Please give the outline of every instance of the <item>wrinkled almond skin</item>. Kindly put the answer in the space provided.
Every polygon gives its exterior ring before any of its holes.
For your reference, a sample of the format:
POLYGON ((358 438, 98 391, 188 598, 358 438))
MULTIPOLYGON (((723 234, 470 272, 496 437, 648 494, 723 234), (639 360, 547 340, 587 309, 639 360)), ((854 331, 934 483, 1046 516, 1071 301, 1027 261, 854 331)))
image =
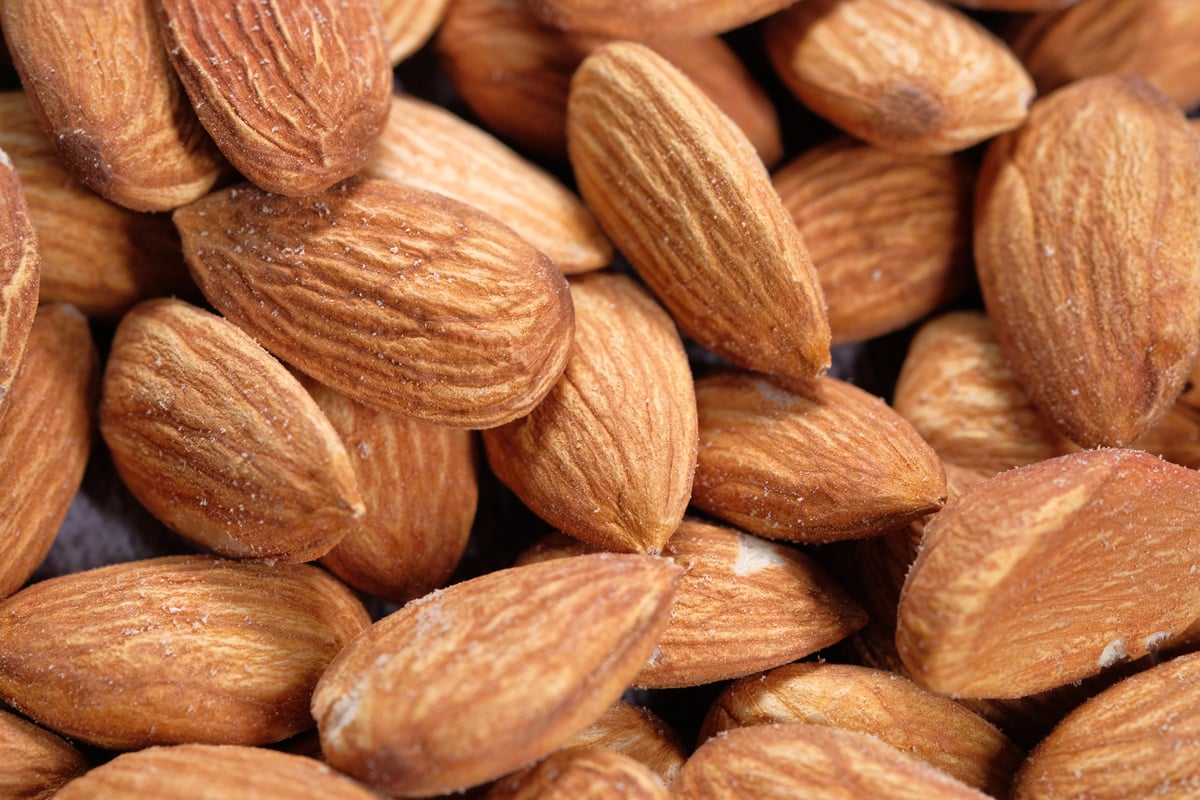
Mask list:
POLYGON ((81 753, 64 740, 36 725, 6 711, 0 710, 0 762, 5 766, 0 772, 0 796, 17 800, 50 800, 62 786, 88 769, 88 762, 81 753))
POLYGON ((723 33, 749 24, 787 6, 790 0, 750 0, 743 2, 730 2, 726 0, 647 0, 634 4, 623 3, 618 0, 525 0, 526 7, 547 24, 566 31, 597 34, 640 41, 656 38, 679 38, 723 33))
POLYGON ((771 538, 816 543, 875 535, 901 526, 940 508, 946 497, 945 475, 939 459, 919 435, 880 399, 848 383, 828 377, 785 387, 761 375, 724 371, 696 381, 700 442, 692 504, 748 531, 771 538))
POLYGON ((272 352, 306 374, 357 401, 386 412, 456 427, 489 428, 525 415, 544 397, 564 370, 573 332, 573 313, 566 279, 545 256, 491 216, 456 201, 389 181, 353 179, 304 200, 275 196, 246 185, 213 194, 175 213, 190 271, 209 301, 272 352))
POLYGON ((20 179, 11 161, 4 152, 0 150, 0 423, 4 419, 10 400, 8 396, 18 372, 37 310, 40 273, 40 262, 38 241, 20 179))
POLYGON ((136 797, 169 797, 175 800, 209 800, 220 797, 248 800, 305 800, 316 796, 330 800, 371 800, 377 796, 364 787, 316 760, 263 748, 228 745, 185 744, 169 747, 155 747, 118 756, 68 785, 57 797, 63 800, 119 800, 136 797))
POLYGON ((203 196, 227 169, 226 162, 196 117, 170 65, 158 32, 152 0, 114 0, 105 2, 68 0, 26 0, 4 3, 2 21, 5 39, 35 115, 65 163, 82 183, 111 201, 138 211, 165 211, 203 196))
POLYGON ((1014 373, 1036 406, 1063 433, 1082 447, 1124 446, 1141 436, 1165 413, 1180 392, 1200 346, 1200 249, 1194 233, 1200 207, 1194 176, 1200 173, 1200 149, 1183 115, 1149 84, 1134 76, 1106 76, 1079 81, 1035 103, 1026 126, 991 143, 978 182, 974 245, 978 275, 989 317, 1014 373))
POLYGON ((0 505, 4 510, 0 524, 0 598, 10 596, 29 579, 49 551, 82 480, 91 448, 100 376, 100 360, 85 317, 70 305, 42 304, 30 332, 25 357, 11 394, 11 407, 0 425, 0 505))
POLYGON ((611 751, 569 748, 558 751, 536 765, 499 781, 485 794, 485 800, 668 800, 670 796, 660 778, 647 767, 634 759, 611 751))
POLYGON ((443 20, 451 0, 380 0, 379 4, 381 13, 388 60, 393 67, 399 64, 415 53, 432 37, 443 20))
POLYGON ((962 150, 1022 124, 1034 92, 1032 80, 1006 46, 963 13, 930 0, 806 0, 771 18, 766 29, 766 45, 773 65, 787 86, 806 106, 855 137, 887 149, 916 154, 940 154, 962 150))
POLYGON ((265 4, 256 0, 228 0, 223 12, 185 0, 163 0, 158 5, 158 25, 170 59, 202 123, 231 164, 250 181, 266 190, 295 197, 318 192, 357 172, 366 161, 385 124, 392 83, 378 3, 371 0, 311 0, 265 4))
POLYGON ((324 674, 313 697, 312 708, 328 763, 383 791, 402 796, 424 796, 461 790, 501 777, 548 754, 596 720, 616 700, 649 655, 666 622, 679 569, 667 561, 642 556, 598 554, 511 568, 460 583, 411 603, 377 623, 345 649, 324 674))
POLYGON ((683 332, 703 346, 746 368, 800 378, 817 376, 829 367, 829 328, 819 283, 804 243, 749 142, 690 80, 649 48, 628 42, 604 45, 585 60, 573 77, 568 108, 568 149, 580 191, 606 232, 671 314, 683 332))
POLYGON ((644 707, 618 700, 594 723, 565 743, 563 747, 602 749, 634 758, 648 767, 667 785, 671 783, 686 759, 684 747, 677 734, 660 718, 644 707))
POLYGON ((696 402, 688 359, 672 320, 647 292, 627 276, 599 274, 574 278, 571 287, 577 334, 562 378, 529 416, 482 433, 491 470, 539 516, 571 536, 610 550, 657 553, 680 524, 691 493, 697 446, 696 402))
POLYGON ((1139 658, 1182 632, 1200 616, 1200 589, 1193 572, 1200 554, 1200 475, 1140 451, 1110 449, 1081 452, 1014 469, 978 484, 949 504, 926 527, 921 551, 909 573, 900 599, 896 643, 912 678, 940 693, 967 697, 1021 697, 1085 678, 1126 660, 1139 658))
POLYGON ((228 561, 202 556, 171 556, 120 564, 45 580, 24 589, 0 603, 0 697, 23 714, 68 737, 110 749, 136 749, 156 744, 199 743, 263 744, 281 740, 311 727, 308 704, 312 689, 334 655, 370 622, 360 601, 336 579, 311 566, 228 561))
POLYGON ((219 316, 177 300, 147 300, 127 313, 118 327, 105 368, 100 409, 100 429, 121 478, 133 494, 152 514, 182 535, 225 556, 307 561, 325 554, 348 532, 351 521, 364 510, 347 452, 327 418, 295 378, 239 328, 219 316))
POLYGON ((1080 0, 950 0, 956 5, 972 9, 1006 11, 1023 12, 1046 11, 1060 9, 1070 6, 1080 0))

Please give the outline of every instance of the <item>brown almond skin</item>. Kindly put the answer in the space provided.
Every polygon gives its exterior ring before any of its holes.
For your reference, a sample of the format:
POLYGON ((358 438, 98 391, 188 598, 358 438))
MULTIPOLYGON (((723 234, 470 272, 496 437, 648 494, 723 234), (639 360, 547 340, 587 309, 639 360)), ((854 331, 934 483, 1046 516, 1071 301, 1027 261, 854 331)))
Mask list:
POLYGON ((36 725, 6 711, 0 710, 0 760, 5 766, 0 772, 0 796, 14 800, 50 800, 64 784, 88 770, 88 762, 78 750, 64 740, 36 725))
POLYGON ((548 754, 596 720, 616 700, 648 656, 665 625, 679 569, 668 561, 643 556, 598 554, 511 568, 460 583, 411 603, 377 623, 343 650, 321 679, 311 703, 328 763, 382 791, 403 796, 424 796, 461 790, 501 777, 548 754))
POLYGON ((868 734, 799 722, 779 725, 759 725, 731 730, 704 743, 691 757, 672 786, 673 797, 683 800, 728 800, 751 797, 761 800, 782 800, 801 797, 817 800, 860 800, 865 797, 890 798, 894 800, 984 800, 985 795, 868 734))
POLYGON ((729 2, 725 0, 644 0, 636 4, 623 3, 618 0, 526 0, 525 4, 532 13, 547 24, 566 31, 599 34, 640 41, 656 38, 685 37, 718 34, 742 27, 767 16, 789 4, 789 0, 749 0, 745 2, 729 2))
POLYGON ((1194 235, 1200 204, 1193 177, 1200 172, 1200 149, 1183 115, 1152 86, 1136 76, 1104 76, 1080 81, 1036 102, 1023 129, 995 140, 987 151, 977 188, 974 248, 979 279, 988 315, 1012 369, 1036 406, 1068 437, 1083 447, 1125 446, 1147 431, 1165 413, 1180 392, 1200 346, 1200 248, 1194 235), (1055 209, 1069 197, 1073 212, 1065 216, 1055 209))
POLYGON ((645 765, 667 785, 671 783, 686 759, 685 750, 677 734, 660 718, 644 707, 618 700, 594 723, 567 741, 563 748, 586 748, 610 751, 636 759, 645 765))
POLYGON ((123 754, 97 767, 67 786, 57 797, 63 800, 119 800, 136 797, 169 797, 178 800, 212 800, 219 797, 247 800, 306 800, 315 796, 332 800, 371 800, 377 796, 361 785, 313 759, 263 748, 228 745, 185 744, 169 747, 153 747, 133 753, 123 754))
POLYGON ((566 279, 545 256, 491 216, 445 197, 387 181, 354 179, 302 200, 273 195, 246 185, 215 193, 175 213, 190 271, 209 301, 273 353, 316 380, 381 411, 456 427, 487 429, 525 415, 544 397, 564 370, 573 332, 573 313, 566 279))
POLYGON ((669 800, 670 796, 660 778, 647 767, 634 759, 611 751, 568 748, 558 751, 536 765, 497 782, 485 796, 485 800, 626 800, 669 800))
POLYGON ((70 305, 42 304, 30 332, 24 360, 11 393, 11 406, 0 427, 0 505, 6 510, 0 519, 0 598, 9 596, 28 580, 48 553, 80 485, 91 449, 100 377, 100 360, 85 317, 70 305))
POLYGON ((64 736, 110 749, 137 749, 157 744, 196 743, 264 744, 284 739, 312 726, 307 704, 315 683, 335 654, 370 622, 362 603, 336 579, 311 566, 229 561, 200 555, 172 556, 125 563, 45 580, 24 589, 0 603, 0 697, 18 711, 64 736))
POLYGON ((10 400, 8 396, 21 364, 37 308, 40 271, 38 241, 20 179, 7 154, 0 150, 0 423, 4 419, 10 400))
POLYGON ((791 664, 734 683, 717 698, 705 719, 700 736, 701 742, 725 730, 750 725, 803 722, 869 733, 903 752, 913 755, 968 785, 995 797, 1005 797, 1023 755, 998 729, 958 703, 928 691, 899 674, 852 665, 814 662, 791 664))
POLYGON ((231 164, 250 181, 268 191, 297 197, 318 192, 357 172, 366 161, 383 128, 393 79, 384 45, 379 3, 372 0, 313 0, 265 5, 255 0, 233 0, 224 4, 225 13, 185 0, 163 0, 158 5, 158 24, 166 50, 199 118, 231 164))
POLYGON ((219 316, 177 300, 148 300, 128 312, 118 327, 105 368, 100 409, 100 429, 124 484, 152 514, 182 535, 225 556, 307 561, 327 553, 348 531, 351 521, 363 513, 363 505, 346 449, 326 417, 296 379, 237 326, 219 316))
POLYGON ((382 18, 384 39, 389 63, 394 67, 415 53, 434 35, 445 16, 451 0, 380 0, 379 4, 382 18))
POLYGON ((741 367, 799 378, 814 377, 829 367, 829 329, 819 283, 803 241, 744 135, 680 72, 645 46, 625 42, 606 45, 585 59, 572 80, 568 111, 568 148, 582 195, 612 240, 690 338, 741 367))
POLYGON ((946 497, 945 475, 939 459, 918 434, 881 400, 848 383, 828 377, 785 387, 761 375, 724 371, 695 382, 700 426, 700 445, 692 504, 757 535, 792 541, 818 543, 875 535, 901 526, 940 508, 946 497))
POLYGON ((577 330, 564 374, 543 401, 525 418, 482 433, 490 468, 532 511, 567 534, 610 550, 658 553, 679 525, 688 504, 696 460, 697 437, 696 400, 687 356, 672 320, 643 288, 626 276, 605 273, 577 277, 570 282, 577 330))
POLYGON ((3 3, 3 34, 36 116, 65 163, 83 184, 115 203, 139 211, 165 211, 205 195, 227 169, 226 162, 197 119, 170 64, 159 36, 152 0, 121 0, 79 3, 74 0, 33 0, 3 3))
POLYGON ((912 678, 939 693, 967 697, 1021 697, 1089 677, 1126 659, 1137 659, 1180 633, 1200 615, 1200 589, 1192 570, 1200 557, 1200 474, 1140 451, 1110 449, 1081 452, 1014 469, 980 483, 946 506, 926 527, 922 549, 908 575, 899 603, 896 644, 912 678))
POLYGON ((963 13, 930 0, 805 0, 772 17, 766 28, 766 45, 771 61, 784 83, 805 105, 856 138, 894 151, 921 154, 942 154, 962 150, 1022 124, 1034 92, 1032 80, 1006 46, 963 13))
POLYGON ((1106 689, 1064 718, 1028 757, 1013 787, 1013 800, 1033 800, 1066 797, 1111 798, 1164 796, 1185 798, 1193 793, 1200 776, 1200 654, 1193 653, 1162 663, 1106 689))

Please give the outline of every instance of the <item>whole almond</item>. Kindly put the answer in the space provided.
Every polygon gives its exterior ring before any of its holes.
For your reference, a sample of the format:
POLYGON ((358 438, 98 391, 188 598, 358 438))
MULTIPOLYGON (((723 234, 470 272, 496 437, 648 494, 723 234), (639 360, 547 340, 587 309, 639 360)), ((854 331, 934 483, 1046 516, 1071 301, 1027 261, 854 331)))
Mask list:
POLYGON ((666 622, 679 569, 667 561, 642 556, 601 554, 551 561, 489 573, 412 602, 377 623, 347 647, 323 675, 311 703, 328 763, 392 795, 421 796, 457 791, 499 778, 552 752, 597 719, 614 702, 649 655, 666 622))
POLYGON ((418 51, 435 33, 442 21, 450 4, 450 0, 380 0, 379 4, 381 13, 388 60, 393 67, 399 64, 418 51))
POLYGON ((4 3, 2 24, 5 40, 37 118, 64 161, 82 183, 113 202, 138 211, 167 211, 204 195, 226 171, 226 162, 196 117, 171 66, 159 35, 152 0, 116 0, 100 4, 58 0, 24 0, 4 3))
POLYGON ((577 331, 562 379, 528 416, 482 433, 491 470, 543 519, 576 538, 613 550, 657 553, 682 520, 691 492, 697 445, 696 401, 687 357, 673 322, 649 294, 630 278, 612 273, 576 277, 570 284, 577 331))
POLYGON ((1156 649, 1200 617, 1200 588, 1193 573, 1200 555, 1200 474, 1139 451, 1095 450, 1068 455, 1010 470, 980 483, 949 504, 926 526, 922 549, 907 577, 899 605, 896 641, 902 659, 915 680, 941 693, 969 697, 1020 697, 1075 681, 1156 649))
POLYGON ((155 744, 188 743, 263 744, 278 741, 311 727, 308 700, 319 676, 342 646, 370 622, 363 606, 349 590, 326 573, 311 566, 228 561, 205 556, 174 556, 125 563, 41 581, 0 602, 0 698, 22 713, 65 736, 110 749, 137 749, 155 744))
POLYGON ((171 61, 201 121, 230 163, 252 182, 268 191, 297 196, 318 192, 357 172, 368 158, 386 120, 392 77, 383 39, 379 3, 372 0, 278 0, 267 5, 255 0, 229 0, 223 13, 185 0, 163 0, 158 6, 159 27, 171 61))
POLYGON ((0 150, 0 422, 4 419, 10 400, 8 396, 20 366, 37 309, 40 268, 37 236, 33 226, 19 176, 7 154, 0 150))
POLYGON ((756 154, 739 130, 680 72, 648 48, 629 42, 602 46, 585 60, 573 77, 568 109, 568 147, 581 193, 610 237, 690 338, 745 368, 802 378, 820 375, 830 364, 828 323, 816 274, 800 236, 756 154))
POLYGON ((1200 173, 1200 148, 1183 115, 1149 84, 1134 76, 1105 76, 1079 81, 1035 103, 1026 126, 995 141, 988 149, 978 184, 974 249, 983 297, 997 337, 1016 376, 1038 409, 1072 440, 1084 447, 1127 445, 1143 434, 1165 413, 1180 392, 1200 346, 1200 248, 1193 233, 1200 206, 1193 177, 1200 173))
POLYGON ((569 748, 558 751, 536 765, 497 782, 485 796, 485 800, 668 800, 670 796, 660 778, 647 767, 634 759, 611 751, 569 748))
POLYGON ((570 31, 605 35, 641 41, 655 38, 684 37, 723 33, 750 24, 788 5, 790 0, 749 0, 741 3, 728 0, 645 0, 633 5, 613 0, 525 0, 527 7, 540 19, 554 27, 570 31))
POLYGON ((934 154, 962 150, 1021 124, 1034 91, 1032 80, 1005 45, 964 14, 931 0, 806 0, 771 18, 766 29, 767 48, 773 65, 788 87, 805 105, 851 135, 881 147, 907 153, 934 154))
POLYGON ((379 410, 457 427, 489 428, 525 415, 546 395, 563 371, 572 339, 573 317, 567 281, 547 258, 493 217, 449 198, 386 181, 354 179, 304 199, 274 196, 246 184, 213 194, 175 213, 189 269, 209 301, 276 355, 322 383, 379 410))
POLYGON ((50 800, 62 786, 88 769, 88 762, 80 752, 64 740, 40 727, 6 711, 0 710, 0 758, 5 767, 0 772, 0 796, 22 800, 50 800))
POLYGON ((143 505, 173 530, 225 556, 307 561, 325 554, 348 532, 351 521, 364 512, 350 460, 334 428, 296 379, 231 322, 179 300, 147 300, 126 314, 116 332, 105 368, 99 426, 122 480, 143 505))
POLYGON ((586 748, 607 750, 634 758, 648 767, 667 785, 671 783, 686 759, 684 748, 677 734, 664 721, 646 708, 623 701, 616 701, 597 721, 564 743, 564 748, 586 748))

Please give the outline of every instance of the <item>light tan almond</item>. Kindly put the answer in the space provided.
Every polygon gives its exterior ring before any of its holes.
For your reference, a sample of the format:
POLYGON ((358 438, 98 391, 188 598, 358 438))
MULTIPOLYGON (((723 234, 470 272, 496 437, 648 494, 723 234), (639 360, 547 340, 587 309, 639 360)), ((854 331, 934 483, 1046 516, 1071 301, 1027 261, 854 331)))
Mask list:
POLYGON ((996 797, 1004 797, 1021 762, 1021 752, 998 729, 958 703, 928 691, 899 674, 857 666, 816 662, 791 664, 734 683, 719 696, 703 722, 701 742, 728 729, 750 725, 803 722, 872 734, 881 740, 940 769, 968 785, 996 797))
POLYGON ((489 214, 508 225, 567 274, 589 271, 609 265, 613 256, 612 247, 582 202, 549 173, 518 155, 489 134, 440 107, 414 97, 393 96, 388 123, 377 146, 362 172, 364 176, 395 181, 459 200, 489 214))
POLYGON ((671 783, 686 759, 685 750, 677 734, 660 718, 644 707, 618 700, 590 726, 567 741, 563 748, 586 748, 606 750, 636 759, 652 770, 667 786, 671 783))
POLYGON ((978 184, 974 249, 983 298, 996 335, 1017 378, 1039 410, 1073 441, 1084 447, 1127 445, 1146 432, 1167 410, 1180 392, 1200 347, 1200 247, 1194 234, 1200 207, 1194 176, 1200 173, 1200 149, 1183 115, 1149 84, 1137 77, 1104 76, 1080 81, 1036 102, 1023 129, 998 139, 988 149, 978 184))
POLYGON ((656 38, 679 38, 724 33, 759 20, 788 5, 791 0, 747 0, 736 2, 729 0, 647 0, 634 4, 624 3, 617 0, 525 0, 527 7, 545 23, 567 31, 597 34, 641 41, 656 38))
POLYGON ((588 57, 574 75, 568 108, 568 141, 570 156, 581 193, 607 233, 690 338, 743 367, 801 378, 819 375, 830 365, 828 323, 818 280, 802 239, 745 136, 681 73, 647 47, 630 43, 607 44, 588 57))
POLYGON ((383 791, 403 796, 423 796, 460 790, 494 780, 549 754, 596 720, 616 700, 649 655, 665 625, 679 569, 668 561, 643 556, 598 554, 501 570, 460 583, 411 603, 377 623, 345 649, 324 674, 314 694, 312 707, 328 763, 383 791))
POLYGON ((463 555, 475 516, 479 492, 475 443, 470 432, 389 415, 358 404, 331 389, 309 381, 307 388, 344 442, 366 512, 352 523, 345 537, 321 558, 321 563, 354 588, 401 604, 445 585, 463 555))
POLYGON ((915 757, 905 754, 869 734, 804 723, 791 723, 782 725, 759 725, 731 730, 704 743, 688 760, 672 788, 673 797, 683 800, 732 800, 752 797, 758 800, 791 800, 800 796, 812 800, 860 800, 867 797, 894 800, 985 800, 986 796, 915 757))
POLYGON ((771 61, 787 86, 805 105, 851 135, 881 147, 908 153, 935 154, 962 150, 1022 124, 1034 92, 1032 80, 1006 46, 965 14, 932 0, 806 0, 773 17, 767 25, 766 42, 771 61))
POLYGON ((906 580, 898 611, 897 647, 913 679, 941 693, 969 697, 1020 697, 1079 680, 1156 649, 1200 617, 1200 586, 1194 578, 1200 550, 1200 474, 1137 450, 1096 450, 1077 453, 1010 470, 978 484, 951 503, 926 526, 922 549, 906 580))
POLYGON ((149 511, 178 533, 225 556, 310 561, 328 552, 348 531, 352 520, 364 511, 349 457, 334 428, 297 380, 238 327, 218 316, 179 300, 147 300, 126 314, 116 332, 106 364, 100 410, 100 428, 122 481, 149 511))
POLYGON ((0 710, 0 762, 5 765, 0 771, 0 796, 17 800, 50 800, 62 786, 88 769, 88 762, 80 752, 64 740, 34 724, 6 711, 0 710))
POLYGON ((443 20, 451 0, 379 0, 388 61, 394 67, 415 53, 430 40, 443 20))
POLYGON ((240 800, 305 800, 316 797, 332 800, 371 800, 378 795, 316 760, 262 748, 228 745, 183 744, 170 747, 153 747, 133 753, 122 754, 96 768, 67 786, 57 797, 61 800, 127 800, 131 798, 171 798, 175 800, 211 800, 236 797, 240 800))
POLYGON ((908 424, 880 399, 848 383, 827 377, 788 387, 751 373, 723 372, 696 381, 700 434, 700 447, 691 503, 754 534, 793 541, 824 542, 875 535, 901 526, 940 508, 946 497, 945 475, 938 457, 908 424))
POLYGON ((210 302, 272 352, 320 382, 379 410, 457 427, 486 428, 524 416, 543 398, 563 372, 572 340, 573 316, 567 281, 545 256, 489 215, 442 196, 387 181, 354 179, 305 199, 279 197, 245 185, 208 196, 174 214, 191 273, 210 302))
POLYGON ((491 470, 541 518, 574 537, 613 550, 657 553, 676 530, 688 505, 696 459, 697 436, 696 403, 688 359, 673 322, 649 294, 629 277, 605 273, 575 277, 571 285, 577 332, 563 377, 528 416, 482 433, 491 470))
POLYGON ((485 800, 669 800, 670 796, 660 778, 646 766, 630 757, 612 751, 570 748, 552 754, 538 764, 507 777, 496 783, 485 796, 485 800))
POLYGON ((38 241, 20 179, 8 155, 0 149, 0 422, 4 419, 10 400, 9 395, 22 361, 37 309, 40 272, 38 241))
POLYGON ((269 5, 255 0, 230 0, 223 12, 185 0, 163 0, 158 5, 158 25, 171 62, 199 118, 231 164, 249 180, 266 190, 296 197, 318 192, 355 173, 366 161, 385 124, 393 81, 383 39, 379 2, 375 0, 274 0, 269 5))
POLYGON ((228 167, 190 107, 161 42, 151 0, 118 0, 98 4, 59 0, 24 0, 3 3, 2 31, 35 115, 70 170, 87 186, 115 203, 140 211, 169 210, 204 195, 228 167))
POLYGON ((975 172, 962 157, 905 155, 840 137, 791 161, 773 175, 773 183, 802 234, 817 271, 827 305, 833 344, 870 339, 900 329, 922 318, 953 299, 965 285, 970 267, 970 204, 975 172))
POLYGON ((185 743, 263 744, 281 740, 313 725, 307 707, 314 685, 335 654, 370 621, 360 601, 336 579, 312 566, 227 561, 205 556, 174 556, 125 563, 45 580, 24 589, 0 603, 0 697, 18 711, 68 737, 110 749, 136 749, 156 744, 185 743))
POLYGON ((0 526, 0 598, 10 595, 29 579, 49 551, 82 480, 92 444, 101 363, 85 317, 72 307, 49 303, 40 307, 30 333, 25 357, 11 393, 10 408, 0 425, 0 505, 4 510, 0 526))

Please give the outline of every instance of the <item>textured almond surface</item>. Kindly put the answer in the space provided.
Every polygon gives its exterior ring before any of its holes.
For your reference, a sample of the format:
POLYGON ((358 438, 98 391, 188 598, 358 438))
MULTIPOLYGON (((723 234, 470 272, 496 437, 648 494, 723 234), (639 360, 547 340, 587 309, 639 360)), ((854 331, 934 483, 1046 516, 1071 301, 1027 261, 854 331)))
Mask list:
POLYGON ((546 257, 489 215, 438 195, 380 180, 351 180, 304 200, 274 196, 245 185, 212 195, 175 213, 190 271, 210 302, 273 353, 320 382, 379 410, 459 427, 492 427, 527 414, 548 391, 564 369, 574 327, 567 281, 546 257))
POLYGON ((729 372, 708 376, 696 382, 700 429, 700 447, 692 501, 696 506, 758 535, 795 541, 822 542, 873 535, 900 526, 940 508, 946 496, 944 471, 935 453, 903 419, 879 399, 850 384, 827 377, 785 389, 760 375, 729 372))
POLYGON ((600 717, 618 697, 648 657, 666 622, 679 569, 669 562, 644 556, 599 554, 501 570, 456 585, 413 602, 380 621, 346 648, 321 679, 312 704, 328 763, 383 790, 405 797, 452 792, 498 778, 546 755, 600 717))
POLYGON ((96 768, 72 783, 57 796, 63 800, 120 800, 136 797, 169 797, 178 800, 223 800, 234 797, 244 800, 304 800, 315 797, 337 800, 371 800, 375 794, 316 760, 260 748, 195 744, 186 744, 172 747, 154 747, 134 753, 126 753, 96 768))
POLYGON ((20 366, 37 309, 40 268, 37 238, 19 177, 8 155, 0 150, 0 422, 4 418, 9 402, 8 395, 20 366))
POLYGON ((0 796, 17 800, 49 800, 61 786, 87 770, 88 764, 83 755, 64 740, 8 711, 0 711, 0 762, 5 765, 0 771, 0 796))
POLYGON ((979 484, 951 503, 926 526, 922 549, 907 578, 899 605, 898 650, 914 679, 941 693, 972 697, 1020 697, 1084 678, 1129 658, 1139 658, 1181 632, 1200 615, 1200 586, 1194 578, 1200 552, 1200 475, 1139 451, 1097 450, 1068 455, 1008 471, 979 484))
POLYGON ((601 47, 585 60, 573 78, 568 110, 568 143, 571 162, 583 197, 608 234, 687 335, 709 349, 746 368, 798 377, 813 377, 829 367, 829 327, 816 274, 798 231, 775 191, 759 159, 743 135, 682 73, 644 46, 622 42, 601 47))
POLYGON ((1195 176, 1200 173, 1200 149, 1183 115, 1149 84, 1135 76, 1107 76, 1079 81, 1035 103, 1026 126, 989 146, 979 181, 976 204, 975 257, 984 300, 997 337, 1017 377, 1037 407, 1069 438, 1084 447, 1127 445, 1162 416, 1180 392, 1200 345, 1200 254, 1194 221, 1200 217, 1200 195, 1195 190, 1195 176))
POLYGON ((667 800, 670 796, 661 780, 648 767, 629 757, 611 751, 579 749, 564 749, 553 754, 535 766, 497 782, 485 796, 486 800, 625 800, 667 800))
POLYGON ((91 448, 100 375, 99 358, 86 320, 74 307, 48 304, 41 306, 30 333, 25 358, 12 390, 10 408, 0 425, 0 505, 4 510, 0 525, 0 598, 12 594, 32 575, 50 549, 82 479, 91 448))
POLYGON ((227 164, 190 107, 161 42, 151 0, 116 0, 100 3, 65 0, 26 0, 4 3, 2 25, 10 53, 40 123, 68 167, 87 186, 115 203, 140 211, 169 210, 201 196, 211 188, 225 170, 227 164))
POLYGON ((790 0, 744 0, 738 3, 727 0, 644 0, 633 5, 615 0, 526 0, 526 4, 536 16, 554 27, 575 32, 595 33, 636 40, 660 37, 682 37, 721 33, 747 25, 788 5, 790 0))
POLYGON ((645 708, 618 700, 595 722, 565 743, 564 747, 603 749, 631 757, 645 764, 666 784, 670 784, 686 759, 685 750, 677 734, 660 718, 645 708))
POLYGON ((144 302, 125 315, 116 333, 106 365, 100 411, 100 429, 123 481, 146 509, 179 533, 224 555, 303 561, 322 556, 347 533, 351 520, 364 510, 347 452, 332 425, 296 379, 246 334, 225 319, 181 301, 164 299, 144 302))
POLYGON ((383 32, 388 60, 392 66, 397 65, 419 50, 433 35, 442 21, 451 0, 380 0, 379 4, 383 23, 383 32))
POLYGON ((269 191, 298 196, 319 191, 355 173, 365 163, 384 126, 393 79, 384 45, 379 4, 371 0, 312 0, 263 3, 258 0, 229 0, 223 12, 184 0, 164 0, 158 5, 159 27, 171 61, 201 121, 230 163, 252 182, 269 191))
POLYGON ((767 25, 766 47, 777 72, 795 95, 807 106, 856 138, 896 151, 931 154, 962 150, 1021 124, 1034 91, 1032 80, 1008 48, 977 23, 956 10, 929 0, 806 0, 773 17, 767 25))
POLYGON ((370 622, 356 596, 328 574, 311 566, 226 561, 204 556, 175 556, 126 563, 41 581, 0 602, 0 696, 17 710, 63 735, 111 749, 133 749, 159 744, 191 742, 257 744, 279 741, 311 726, 308 701, 319 676, 342 646, 370 622))
POLYGON ((658 552, 680 523, 688 504, 696 461, 697 431, 695 395, 687 357, 672 320, 636 282, 621 275, 602 274, 577 277, 571 285, 577 332, 563 377, 529 416, 483 433, 490 468, 537 514, 569 535, 613 550, 658 552))

